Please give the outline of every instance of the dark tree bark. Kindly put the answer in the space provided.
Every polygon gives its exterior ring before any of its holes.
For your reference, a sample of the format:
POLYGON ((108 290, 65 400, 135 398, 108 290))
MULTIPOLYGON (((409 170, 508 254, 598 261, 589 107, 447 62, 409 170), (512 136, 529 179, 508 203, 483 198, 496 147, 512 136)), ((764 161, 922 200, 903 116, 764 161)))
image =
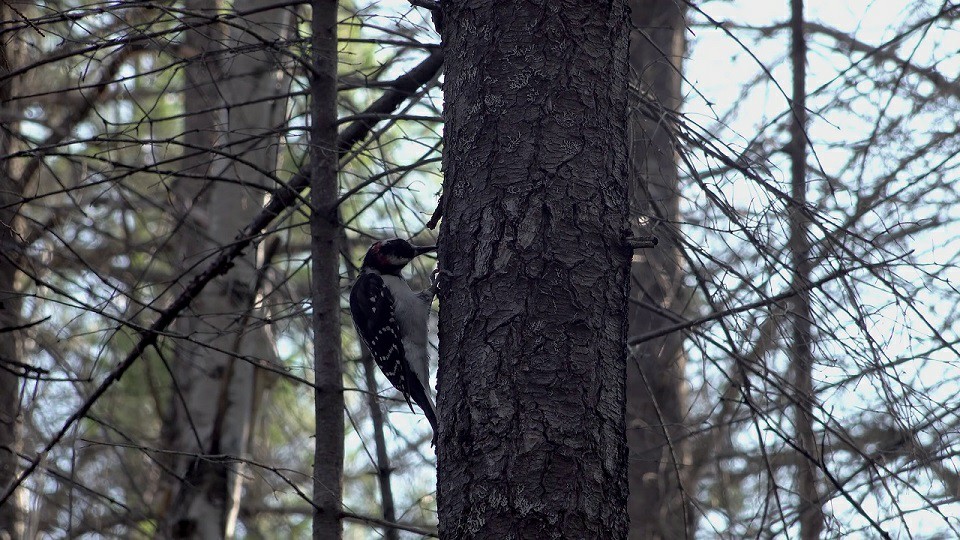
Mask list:
POLYGON ((314 341, 316 441, 313 480, 313 500, 315 508, 313 519, 313 537, 318 540, 334 540, 342 537, 341 512, 344 423, 343 371, 341 355, 340 324, 339 244, 340 231, 336 208, 338 196, 337 109, 337 0, 314 0, 312 4, 311 96, 310 161, 311 178, 312 302, 314 341))
MULTIPOLYGON (((671 0, 631 0, 632 31, 630 46, 631 84, 635 91, 631 93, 631 222, 637 234, 650 234, 651 229, 661 242, 656 248, 637 251, 631 270, 630 335, 641 335, 675 323, 659 314, 664 309, 681 315, 686 308, 687 297, 682 286, 684 270, 675 231, 679 218, 678 158, 668 128, 672 122, 666 112, 678 110, 681 104, 681 68, 686 46, 685 31, 685 6, 671 0)), ((683 424, 686 409, 685 356, 682 333, 678 332, 635 346, 627 365, 627 438, 630 454, 629 467, 631 539, 682 538, 693 532, 694 519, 692 506, 682 491, 688 452, 683 424)))
POLYGON ((791 60, 793 68, 791 141, 789 146, 791 161, 791 194, 794 204, 789 210, 791 227, 789 248, 792 261, 794 290, 801 291, 795 296, 792 306, 790 359, 797 400, 794 417, 795 428, 802 455, 798 455, 798 485, 800 532, 802 540, 814 540, 820 538, 824 525, 823 509, 818 490, 817 467, 815 460, 819 460, 819 450, 813 427, 813 411, 816 405, 812 374, 813 365, 811 292, 807 287, 813 271, 813 264, 810 254, 807 219, 802 209, 806 204, 806 104, 805 81, 806 43, 804 31, 803 0, 791 0, 791 60))
POLYGON ((625 248, 628 204, 626 138, 627 28, 625 0, 605 3, 547 0, 523 2, 442 1, 445 68, 445 196, 440 248, 440 267, 449 273, 441 283, 438 474, 439 534, 444 538, 625 538, 627 531, 626 448, 624 438, 624 383, 629 249, 625 248))
MULTIPOLYGON (((16 366, 22 359, 22 331, 12 329, 22 325, 22 297, 16 286, 18 272, 16 267, 23 251, 18 217, 22 188, 12 160, 5 158, 14 150, 16 138, 14 131, 16 123, 5 121, 0 126, 0 494, 5 493, 17 478, 21 431, 20 384, 16 366)), ((16 93, 17 77, 9 78, 5 76, 17 66, 21 50, 17 35, 6 33, 0 43, 0 105, 7 104, 16 93)), ((16 494, 0 506, 0 539, 7 533, 12 538, 19 538, 23 533, 23 520, 21 498, 16 494)), ((0 7, 0 21, 15 21, 20 18, 12 6, 4 2, 0 7)), ((24 10, 26 4, 17 7, 24 10)))

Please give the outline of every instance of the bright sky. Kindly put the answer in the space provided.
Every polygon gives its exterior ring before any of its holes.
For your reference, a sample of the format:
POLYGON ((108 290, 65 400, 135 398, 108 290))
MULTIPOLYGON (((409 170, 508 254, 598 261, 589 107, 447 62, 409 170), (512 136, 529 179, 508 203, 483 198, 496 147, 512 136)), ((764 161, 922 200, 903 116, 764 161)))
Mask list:
MULTIPOLYGON (((744 48, 718 29, 701 26, 693 28, 694 42, 685 69, 686 78, 715 105, 713 111, 692 92, 683 110, 704 125, 735 103, 740 111, 722 138, 742 147, 745 138, 753 137, 758 127, 787 109, 786 100, 773 85, 761 85, 744 100, 740 95, 743 82, 755 77, 761 70, 744 48)), ((852 33, 857 40, 876 46, 895 36, 903 27, 933 12, 939 4, 900 0, 807 0, 805 12, 808 20, 852 33)), ((960 34, 957 28, 943 30, 943 23, 925 35, 918 33, 904 41, 897 54, 912 55, 912 61, 921 66, 934 66, 951 81, 960 77, 960 34)), ((704 2, 703 9, 716 20, 763 26, 786 21, 789 16, 789 1, 740 0, 732 2, 704 2)), ((956 355, 945 350, 931 356, 942 362, 925 362, 919 370, 909 363, 900 373, 904 380, 926 388, 933 401, 927 407, 956 400, 957 388, 937 384, 959 373, 956 355)), ((879 104, 863 101, 851 109, 867 116, 866 120, 833 112, 824 119, 811 114, 810 135, 816 141, 853 141, 865 137, 872 127, 870 114, 879 104)), ((901 325, 922 328, 915 317, 904 317, 901 305, 882 309, 873 320, 876 336, 889 336, 889 346, 883 351, 889 358, 910 352, 916 336, 926 334, 901 325)), ((826 53, 832 39, 818 36, 809 41, 807 90, 812 90, 829 81, 863 53, 854 53, 848 58, 826 53)), ((766 39, 760 47, 747 34, 739 33, 744 44, 770 69, 783 91, 790 93, 791 75, 786 31, 780 39, 766 39)), ((847 390, 829 393, 831 413, 839 417, 858 414, 859 407, 875 401, 869 397, 880 390, 865 381, 847 390)), ((897 537, 911 534, 926 537, 944 529, 943 516, 926 510, 906 514, 905 523, 889 522, 883 526, 897 537)), ((926 261, 941 263, 955 258, 957 233, 945 238, 930 235, 914 239, 916 248, 926 261)), ((722 185, 722 190, 740 208, 754 208, 763 192, 752 183, 741 178, 722 185)), ((939 115, 917 116, 917 137, 933 131, 956 131, 958 116, 956 107, 939 111, 939 115)), ((847 147, 831 149, 823 145, 813 148, 825 172, 846 178, 847 147)), ((918 493, 901 485, 891 486, 903 511, 928 506, 918 493)), ((862 520, 842 498, 835 499, 831 508, 839 517, 850 518, 846 528, 862 520)), ((816 377, 823 381, 836 380, 849 375, 843 368, 820 365, 816 377)), ((869 497, 862 502, 865 510, 875 516, 890 515, 894 510, 869 497)), ((930 311, 945 310, 956 301, 948 300, 945 306, 939 297, 917 298, 929 304, 930 311)), ((907 418, 917 421, 937 410, 912 410, 908 403, 902 403, 907 418)), ((788 165, 785 159, 775 163, 773 175, 782 182, 787 182, 788 165)), ((877 307, 892 301, 888 295, 860 298, 863 305, 877 307)), ((897 113, 907 110, 908 103, 894 98, 886 110, 897 113)), ((948 516, 960 515, 957 504, 943 505, 938 510, 948 516)), ((828 103, 814 94, 809 105, 814 112, 828 103)), ((925 482, 939 482, 936 478, 922 476, 916 486, 922 494, 925 482)), ((857 88, 866 94, 872 90, 872 81, 863 81, 857 88)), ((867 166, 863 175, 880 175, 877 165, 867 166)), ((710 521, 723 531, 722 517, 710 514, 710 521)), ((879 221, 896 223, 901 216, 876 216, 879 221)), ((822 94, 833 96, 837 81, 822 94)), ((948 337, 957 335, 955 327, 946 331, 948 337)), ((925 279, 922 275, 914 273, 908 279, 925 279)), ((930 346, 917 344, 917 350, 930 346)), ((960 468, 954 460, 953 470, 960 468)))

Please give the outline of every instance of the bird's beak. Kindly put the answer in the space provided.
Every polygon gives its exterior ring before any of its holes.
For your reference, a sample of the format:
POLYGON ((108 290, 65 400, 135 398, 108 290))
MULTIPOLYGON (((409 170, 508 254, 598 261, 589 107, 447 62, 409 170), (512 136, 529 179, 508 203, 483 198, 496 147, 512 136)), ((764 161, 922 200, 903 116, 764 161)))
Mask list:
POLYGON ((438 246, 416 246, 415 249, 416 256, 435 251, 438 246))

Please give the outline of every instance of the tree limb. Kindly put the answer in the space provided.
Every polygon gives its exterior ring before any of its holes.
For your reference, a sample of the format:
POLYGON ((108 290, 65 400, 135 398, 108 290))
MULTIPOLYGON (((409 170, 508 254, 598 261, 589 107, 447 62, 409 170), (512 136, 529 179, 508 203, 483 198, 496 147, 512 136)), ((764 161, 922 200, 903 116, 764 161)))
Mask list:
MULTIPOLYGON (((60 443, 76 422, 85 416, 100 397, 129 370, 139 357, 159 340, 160 335, 213 279, 228 272, 235 260, 280 213, 300 198, 299 193, 309 185, 309 166, 304 166, 294 176, 288 184, 273 190, 268 204, 202 272, 195 276, 170 306, 161 312, 158 318, 150 327, 138 330, 139 339, 129 353, 108 375, 85 401, 68 419, 24 470, 0 497, 0 505, 4 504, 14 492, 38 467, 40 463, 55 446, 60 443)), ((390 90, 386 92, 364 112, 371 114, 389 114, 421 86, 432 79, 439 72, 443 59, 441 51, 434 51, 423 61, 409 72, 395 80, 390 90)), ((338 139, 338 155, 341 157, 366 136, 378 121, 374 116, 360 119, 343 130, 338 139)))

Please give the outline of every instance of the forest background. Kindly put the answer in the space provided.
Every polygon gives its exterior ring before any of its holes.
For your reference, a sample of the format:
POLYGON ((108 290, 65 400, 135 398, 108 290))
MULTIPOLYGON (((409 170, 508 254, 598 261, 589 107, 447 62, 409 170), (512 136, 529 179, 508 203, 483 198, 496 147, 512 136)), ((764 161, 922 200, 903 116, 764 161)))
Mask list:
MULTIPOLYGON (((442 429, 437 449, 424 417, 412 414, 360 347, 346 313, 346 292, 371 241, 393 235, 433 244, 451 166, 443 125, 465 121, 445 106, 452 51, 482 55, 512 26, 473 27, 446 1, 313 2, 188 0, 180 2, 4 1, 0 9, 0 526, 2 537, 330 538, 333 530, 347 538, 455 536, 457 512, 438 509, 437 489, 450 477, 436 453, 470 454, 463 424, 442 429)), ((960 416, 957 311, 960 132, 960 4, 904 0, 824 2, 630 0, 627 103, 630 224, 636 237, 656 236, 633 251, 625 391, 629 533, 632 538, 846 537, 951 538, 960 535, 960 416)), ((505 82, 519 104, 547 83, 533 71, 505 82)), ((520 63, 545 40, 532 30, 512 44, 520 63)), ((439 382, 441 410, 457 384, 471 384, 465 371, 439 382)), ((435 260, 422 260, 407 271, 413 282, 426 285, 435 260)), ((541 148, 577 154, 568 140, 543 138, 541 148)), ((495 140, 504 149, 522 148, 528 136, 495 140)), ((528 2, 552 17, 568 16, 546 2, 528 2)), ((487 249, 496 238, 480 239, 464 251, 487 249)), ((573 241, 552 248, 577 252, 573 241)), ((518 9, 514 22, 535 16, 518 9)), ((503 104, 487 97, 490 112, 503 104)))

